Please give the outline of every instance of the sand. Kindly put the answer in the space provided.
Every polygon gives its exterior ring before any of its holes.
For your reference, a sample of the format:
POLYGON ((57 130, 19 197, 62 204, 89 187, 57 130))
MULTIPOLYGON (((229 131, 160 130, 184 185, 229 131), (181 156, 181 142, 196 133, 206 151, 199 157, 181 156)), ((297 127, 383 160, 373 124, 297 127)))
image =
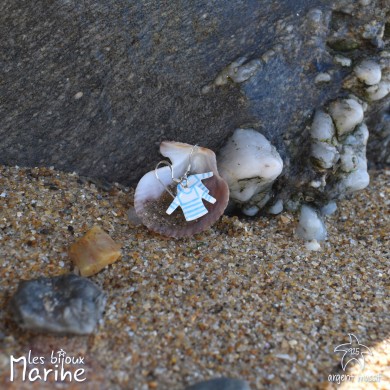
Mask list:
POLYGON ((133 201, 133 190, 115 184, 107 191, 88 180, 47 168, 0 167, 0 387, 7 389, 182 389, 187 385, 205 379, 222 376, 246 379, 253 389, 297 389, 334 388, 327 378, 333 374, 361 375, 360 365, 350 363, 345 374, 340 366, 342 353, 333 351, 337 345, 349 342, 349 332, 374 353, 366 358, 365 376, 382 375, 375 383, 362 384, 345 381, 342 388, 365 389, 390 389, 389 240, 390 171, 370 172, 372 182, 368 188, 339 203, 337 213, 325 219, 329 237, 318 252, 310 252, 294 234, 298 217, 290 213, 246 219, 224 216, 210 229, 191 238, 176 240, 164 238, 128 221, 127 212, 133 201), (107 292, 108 300, 104 320, 94 334, 85 337, 40 335, 18 329, 6 307, 20 280, 75 272, 67 253, 68 247, 96 223, 107 231, 114 240, 122 245, 122 258, 90 279, 107 292), (69 355, 85 356, 86 381, 80 385, 74 381, 67 385, 53 380, 42 383, 21 381, 21 370, 17 382, 10 382, 10 356, 26 356, 31 349, 33 355, 48 357, 62 348, 69 355))

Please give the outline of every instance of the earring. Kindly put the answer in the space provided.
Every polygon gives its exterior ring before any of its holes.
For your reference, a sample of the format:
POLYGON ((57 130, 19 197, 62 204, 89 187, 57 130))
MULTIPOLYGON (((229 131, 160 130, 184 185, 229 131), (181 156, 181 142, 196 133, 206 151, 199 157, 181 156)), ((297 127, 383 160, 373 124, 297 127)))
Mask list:
POLYGON ((227 184, 218 173, 215 154, 212 150, 179 142, 169 141, 163 141, 160 145, 160 153, 171 161, 162 161, 151 171, 143 175, 138 184, 134 196, 134 207, 137 215, 149 230, 172 238, 190 237, 207 229, 215 223, 223 213, 228 203, 229 197, 229 189, 227 184))
POLYGON ((209 172, 198 174, 190 174, 193 154, 198 147, 195 145, 191 150, 189 156, 189 160, 187 168, 184 174, 179 178, 175 177, 172 164, 167 161, 160 161, 156 166, 155 171, 155 175, 158 181, 163 185, 165 189, 174 199, 166 211, 169 216, 179 207, 182 209, 186 221, 193 221, 203 216, 209 212, 203 203, 203 199, 210 203, 215 204, 217 200, 209 194, 209 189, 201 181, 213 176, 213 172, 209 172), (172 182, 176 183, 176 195, 161 181, 158 175, 158 168, 162 165, 167 165, 170 169, 172 182))

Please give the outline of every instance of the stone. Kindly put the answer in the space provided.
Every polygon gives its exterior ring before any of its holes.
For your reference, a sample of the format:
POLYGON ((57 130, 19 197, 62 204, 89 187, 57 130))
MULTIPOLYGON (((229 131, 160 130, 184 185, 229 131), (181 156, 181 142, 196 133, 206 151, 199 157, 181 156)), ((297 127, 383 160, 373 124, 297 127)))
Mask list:
POLYGON ((217 86, 225 85, 230 81, 237 83, 241 83, 247 80, 254 75, 255 72, 259 69, 262 64, 260 60, 258 59, 247 62, 247 57, 242 57, 234 61, 223 70, 221 72, 215 79, 214 84, 217 86))
POLYGON ((331 75, 329 73, 323 72, 321 73, 319 73, 315 78, 315 83, 319 83, 332 81, 331 80, 331 75))
POLYGON ((329 109, 331 115, 336 125, 338 136, 339 138, 346 134, 352 132, 357 125, 363 120, 364 116, 363 108, 361 104, 354 99, 345 99, 341 100, 337 100, 331 103, 329 109))
POLYGON ((380 100, 387 96, 389 94, 390 90, 390 81, 381 81, 379 84, 373 85, 367 88, 366 90, 368 97, 371 101, 375 101, 380 100))
POLYGON ((90 280, 71 274, 50 278, 42 278, 20 282, 17 290, 10 301, 10 310, 16 323, 23 329, 39 332, 47 332, 59 334, 87 335, 93 332, 102 318, 106 301, 106 294, 90 280))
POLYGON ((351 66, 352 62, 352 60, 351 59, 341 55, 337 55, 334 57, 334 61, 344 67, 348 67, 351 66))
POLYGON ((272 206, 268 208, 267 212, 270 214, 276 215, 281 213, 282 212, 284 207, 283 206, 283 201, 280 199, 276 201, 272 206))
POLYGON ((250 390, 248 383, 242 380, 237 379, 223 378, 215 378, 217 379, 206 380, 190 386, 184 390, 250 390))
POLYGON ((252 216, 268 201, 273 182, 281 174, 283 167, 283 161, 274 146, 260 133, 252 129, 237 129, 220 152, 217 160, 221 176, 225 179, 229 186, 230 194, 230 199, 240 205, 245 214, 252 216))
POLYGON ((363 162, 363 166, 361 167, 358 165, 356 170, 350 173, 342 182, 343 187, 345 187, 346 192, 352 192, 356 191, 361 190, 367 187, 370 181, 370 179, 369 175, 367 171, 367 167, 363 162))
POLYGON ((330 115, 321 110, 317 110, 314 116, 313 121, 311 127, 310 135, 314 140, 330 142, 335 134, 335 130, 334 125, 332 119, 330 115))
POLYGON ((296 232, 299 237, 307 241, 311 241, 314 240, 318 241, 322 241, 326 239, 327 233, 325 225, 320 217, 316 211, 311 207, 304 204, 301 208, 299 223, 296 232))
POLYGON ((337 161, 339 157, 339 155, 336 147, 327 143, 317 141, 312 144, 311 151, 311 155, 312 157, 320 167, 327 169, 331 168, 337 161))
POLYGON ((337 203, 332 201, 324 205, 320 210, 322 215, 331 215, 335 213, 337 209, 337 203))
POLYGON ((120 247, 103 229, 96 225, 91 228, 86 234, 70 246, 68 253, 70 258, 74 264, 79 269, 81 276, 90 276, 95 274, 102 270, 102 269, 118 260, 121 255, 120 247))
POLYGON ((359 80, 369 86, 377 84, 381 81, 382 74, 380 66, 377 62, 367 59, 360 62, 359 64, 355 66, 354 71, 359 80))

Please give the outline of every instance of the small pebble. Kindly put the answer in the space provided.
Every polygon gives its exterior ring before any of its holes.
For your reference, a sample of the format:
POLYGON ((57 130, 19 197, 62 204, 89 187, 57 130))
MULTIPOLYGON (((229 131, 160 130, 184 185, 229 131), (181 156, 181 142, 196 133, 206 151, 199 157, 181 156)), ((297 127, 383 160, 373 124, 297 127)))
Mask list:
POLYGON ((362 105, 354 99, 345 99, 343 100, 337 100, 331 103, 329 109, 331 115, 336 125, 337 131, 339 137, 345 134, 352 132, 357 125, 363 120, 364 114, 362 105))
MULTIPOLYGON (((230 64, 224 69, 219 73, 214 82, 214 85, 219 86, 227 84, 230 80, 236 83, 241 83, 247 80, 255 74, 261 66, 261 61, 257 59, 252 60, 248 62, 246 57, 240 57, 235 61, 230 64)), ((207 93, 207 91, 201 93, 207 93)))
POLYGON ((314 180, 310 182, 310 186, 314 188, 320 188, 322 184, 322 181, 318 180, 314 180))
POLYGON ((351 59, 340 55, 336 55, 334 58, 334 61, 344 67, 350 67, 352 63, 352 61, 351 59))
POLYGON ((69 256, 74 264, 79 269, 82 276, 90 276, 96 274, 108 265, 113 263, 121 256, 120 245, 116 244, 114 240, 102 229, 98 226, 95 226, 90 230, 80 239, 69 248, 69 256))
POLYGON ((371 60, 364 60, 358 64, 354 69, 354 71, 359 80, 367 85, 374 85, 379 83, 381 79, 381 69, 379 64, 371 60))
POLYGON ((318 83, 327 82, 331 81, 331 78, 330 74, 326 73, 319 73, 315 78, 315 80, 314 80, 316 84, 318 83))
POLYGON ((321 247, 317 240, 313 240, 305 242, 305 248, 310 251, 317 251, 321 249, 321 247))
POLYGON ((334 125, 332 119, 330 115, 321 110, 317 110, 314 115, 313 120, 310 131, 311 138, 315 140, 322 141, 331 141, 335 133, 334 125))
POLYGON ((81 92, 79 92, 74 95, 74 99, 77 100, 83 97, 83 92, 79 91, 81 92))
POLYGON ((299 237, 304 239, 308 241, 313 240, 322 241, 326 239, 327 233, 326 228, 323 222, 317 213, 312 207, 306 205, 302 205, 298 228, 296 232, 299 237))
POLYGON ((259 207, 255 206, 250 206, 252 207, 247 207, 242 210, 245 215, 250 216, 255 216, 259 211, 260 210, 259 207))
POLYGON ((383 98, 389 94, 390 90, 390 82, 388 81, 381 81, 379 84, 370 86, 366 90, 368 96, 371 101, 375 101, 383 99, 383 98))
POLYGON ((331 215, 335 213, 337 209, 337 205, 336 202, 332 201, 322 207, 321 210, 320 209, 322 215, 331 215))
POLYGON ((268 213, 276 215, 281 213, 283 210, 283 201, 280 199, 279 199, 268 209, 268 213))
POLYGON ((330 144, 325 142, 316 141, 311 144, 311 155, 318 165, 323 168, 328 169, 332 167, 336 163, 339 158, 339 154, 336 147, 330 144))
POLYGON ((21 328, 41 332, 48 332, 64 334, 72 334, 85 335, 93 332, 102 317, 106 301, 105 293, 90 280, 71 274, 50 278, 46 278, 42 277, 37 279, 26 281, 21 281, 16 292, 10 302, 10 310, 12 313, 15 321, 21 328))

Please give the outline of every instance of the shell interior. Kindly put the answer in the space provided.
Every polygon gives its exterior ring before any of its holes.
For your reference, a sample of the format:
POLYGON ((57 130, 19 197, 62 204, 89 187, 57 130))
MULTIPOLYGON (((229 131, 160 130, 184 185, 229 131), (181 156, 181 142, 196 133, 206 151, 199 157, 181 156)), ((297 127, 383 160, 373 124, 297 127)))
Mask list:
MULTIPOLYGON (((143 176, 137 186, 134 199, 135 211, 144 224, 151 230, 166 236, 178 238, 193 235, 206 229, 216 222, 223 213, 228 203, 229 197, 229 190, 227 184, 218 173, 215 154, 209 149, 198 147, 191 158, 191 169, 189 174, 203 173, 212 171, 214 175, 210 178, 203 180, 203 184, 208 188, 210 195, 217 199, 215 204, 202 200, 209 213, 193 221, 186 221, 183 213, 179 206, 170 216, 166 212, 173 199, 165 187, 169 188, 174 195, 176 191, 176 184, 172 181, 170 168, 166 166, 159 168, 157 172, 160 181, 156 178, 155 171, 149 172, 143 176)), ((185 172, 188 166, 193 145, 176 142, 163 142, 160 146, 160 153, 171 160, 175 179, 181 177, 185 172)))

